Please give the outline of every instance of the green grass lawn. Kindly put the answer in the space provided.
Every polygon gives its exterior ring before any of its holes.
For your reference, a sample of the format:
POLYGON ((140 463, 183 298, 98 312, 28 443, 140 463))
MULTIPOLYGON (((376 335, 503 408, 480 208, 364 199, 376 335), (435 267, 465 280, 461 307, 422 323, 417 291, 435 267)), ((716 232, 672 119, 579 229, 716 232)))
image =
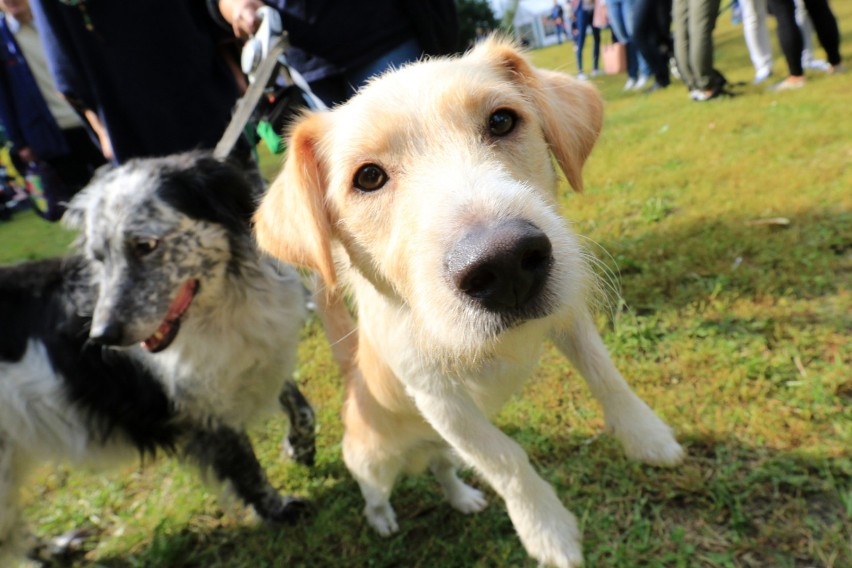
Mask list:
MULTIPOLYGON (((661 470, 627 461, 612 438, 601 434, 603 420, 584 383, 554 349, 546 350, 540 368, 524 390, 495 420, 527 450, 536 468, 581 521, 587 566, 852 567, 852 380, 850 376, 852 321, 852 112, 852 73, 830 77, 812 72, 807 89, 777 94, 750 85, 739 88, 743 96, 700 104, 689 101, 681 83, 647 97, 621 91, 625 76, 595 78, 607 102, 605 130, 587 165, 585 194, 561 188, 563 211, 620 283, 623 304, 613 297, 614 317, 603 322, 605 340, 627 380, 675 429, 690 454, 681 468, 661 470), (784 227, 753 222, 778 216, 790 221, 784 227)), ((360 492, 342 464, 340 452, 342 383, 316 321, 304 329, 298 380, 319 411, 318 463, 312 471, 279 459, 283 417, 259 426, 252 434, 275 485, 314 500, 315 514, 294 528, 273 529, 255 524, 241 509, 221 503, 191 469, 167 460, 101 475, 62 468, 45 469, 25 490, 26 516, 41 536, 85 525, 99 531, 80 566, 222 566, 533 567, 515 535, 502 503, 486 488, 491 504, 484 512, 467 518, 450 509, 430 476, 407 478, 397 486, 393 500, 402 531, 388 540, 376 536, 363 519, 360 492)), ((8 262, 62 253, 72 236, 28 213, 0 226, 0 261, 8 262)), ((732 81, 750 81, 753 75, 740 29, 732 27, 726 12, 716 34, 718 67, 732 81)), ((573 71, 573 53, 567 44, 532 53, 538 65, 573 71)), ((847 61, 852 62, 852 2, 835 0, 847 61)), ((776 78, 785 68, 776 44, 776 78)))

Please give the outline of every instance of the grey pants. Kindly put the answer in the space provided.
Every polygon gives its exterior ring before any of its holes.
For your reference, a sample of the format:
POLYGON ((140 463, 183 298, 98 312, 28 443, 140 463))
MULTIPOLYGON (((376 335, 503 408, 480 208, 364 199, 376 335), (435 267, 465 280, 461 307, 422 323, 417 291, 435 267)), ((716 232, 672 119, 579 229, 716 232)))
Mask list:
POLYGON ((674 52, 678 67, 684 81, 690 90, 710 90, 720 88, 724 82, 724 78, 713 66, 713 41, 712 34, 715 27, 721 0, 673 0, 674 52))

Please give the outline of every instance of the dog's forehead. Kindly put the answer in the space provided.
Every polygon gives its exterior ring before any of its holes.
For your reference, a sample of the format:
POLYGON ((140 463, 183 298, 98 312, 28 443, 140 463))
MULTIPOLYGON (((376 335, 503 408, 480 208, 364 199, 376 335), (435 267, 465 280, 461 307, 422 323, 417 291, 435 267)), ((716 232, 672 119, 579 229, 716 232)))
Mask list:
POLYGON ((103 181, 99 190, 99 198, 92 201, 92 209, 89 213, 92 228, 103 235, 138 232, 156 234, 164 231, 179 220, 180 216, 169 208, 157 194, 157 188, 163 181, 163 176, 159 171, 143 168, 120 168, 103 181))
POLYGON ((338 109, 341 115, 340 123, 353 131, 368 129, 402 128, 417 129, 424 125, 451 124, 464 125, 459 123, 478 116, 472 110, 501 104, 525 104, 528 100, 519 85, 511 80, 511 76, 504 68, 468 57, 456 59, 441 59, 421 61, 388 73, 374 80, 355 97, 338 109))

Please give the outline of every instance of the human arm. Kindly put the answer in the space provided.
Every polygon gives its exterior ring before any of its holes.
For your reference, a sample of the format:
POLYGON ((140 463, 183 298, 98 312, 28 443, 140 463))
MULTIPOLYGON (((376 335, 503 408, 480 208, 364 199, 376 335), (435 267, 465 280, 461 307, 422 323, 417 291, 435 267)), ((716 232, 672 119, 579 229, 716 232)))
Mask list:
POLYGON ((97 114, 90 109, 83 109, 82 112, 98 139, 102 154, 106 159, 110 161, 114 159, 114 154, 111 142, 107 131, 97 114))

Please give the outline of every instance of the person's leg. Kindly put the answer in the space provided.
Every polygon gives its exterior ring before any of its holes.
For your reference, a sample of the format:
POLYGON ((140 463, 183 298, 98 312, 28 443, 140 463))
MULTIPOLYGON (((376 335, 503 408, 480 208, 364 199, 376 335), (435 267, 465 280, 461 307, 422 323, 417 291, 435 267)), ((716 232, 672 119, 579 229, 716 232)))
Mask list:
POLYGON ((770 5, 777 21, 777 35, 788 67, 789 73, 792 77, 803 77, 803 71, 801 63, 801 57, 803 46, 803 41, 800 30, 795 21, 795 5, 794 0, 770 0, 770 5))
POLYGON ((690 69, 692 73, 696 88, 703 91, 717 90, 721 76, 714 69, 713 31, 715 27, 721 0, 689 0, 689 19, 688 24, 690 69))
POLYGON ((652 72, 646 60, 636 47, 635 43, 634 28, 634 20, 635 0, 623 0, 622 4, 623 8, 622 12, 625 29, 630 42, 629 51, 633 53, 636 63, 638 78, 643 85, 652 72))
POLYGON ((591 11, 583 10, 581 6, 576 13, 578 32, 576 42, 577 46, 576 55, 578 71, 578 76, 584 76, 583 69, 583 52, 587 27, 589 26, 591 19, 591 11))
POLYGON ((593 72, 597 75, 599 72, 600 49, 601 37, 601 32, 600 28, 592 26, 593 46, 593 72))
POLYGON ((636 50, 627 31, 627 22, 625 18, 627 11, 627 0, 611 0, 608 4, 609 23, 614 35, 619 43, 625 46, 627 61, 627 68, 628 82, 625 88, 631 88, 636 80, 638 65, 638 60, 636 56, 636 50))
POLYGON ((625 22, 626 4, 626 0, 611 0, 607 3, 608 15, 608 20, 611 28, 618 42, 626 45, 631 40, 627 32, 627 27, 625 22))
MULTIPOLYGON (((799 26, 803 41, 802 62, 803 69, 807 69, 811 68, 810 64, 815 58, 814 46, 812 41, 813 29, 808 13, 803 0, 795 0, 796 10, 795 14, 797 25, 799 26)), ((829 65, 826 63, 826 67, 829 65)))
POLYGON ((804 4, 811 19, 815 31, 820 43, 825 50, 829 64, 833 66, 837 66, 841 64, 840 45, 840 36, 837 21, 828 4, 828 0, 805 0, 804 4))
POLYGON ((743 32, 749 55, 755 70, 755 81, 760 82, 770 75, 772 66, 772 55, 767 23, 767 0, 741 0, 740 4, 742 12, 743 32))
POLYGON ((674 48, 675 58, 682 78, 688 89, 691 91, 697 88, 696 78, 691 67, 690 52, 690 43, 691 39, 689 34, 690 28, 690 4, 689 0, 674 0, 673 8, 674 34, 674 48))
POLYGON ((659 46, 659 50, 665 63, 668 64, 668 59, 674 55, 674 41, 672 32, 673 20, 673 0, 655 0, 654 4, 656 12, 659 46))
POLYGON ((667 61, 662 61, 658 47, 661 32, 657 27, 657 11, 656 0, 635 0, 633 7, 633 16, 632 20, 633 28, 633 42, 641 56, 647 63, 654 74, 656 83, 660 87, 667 87, 670 82, 667 61))

